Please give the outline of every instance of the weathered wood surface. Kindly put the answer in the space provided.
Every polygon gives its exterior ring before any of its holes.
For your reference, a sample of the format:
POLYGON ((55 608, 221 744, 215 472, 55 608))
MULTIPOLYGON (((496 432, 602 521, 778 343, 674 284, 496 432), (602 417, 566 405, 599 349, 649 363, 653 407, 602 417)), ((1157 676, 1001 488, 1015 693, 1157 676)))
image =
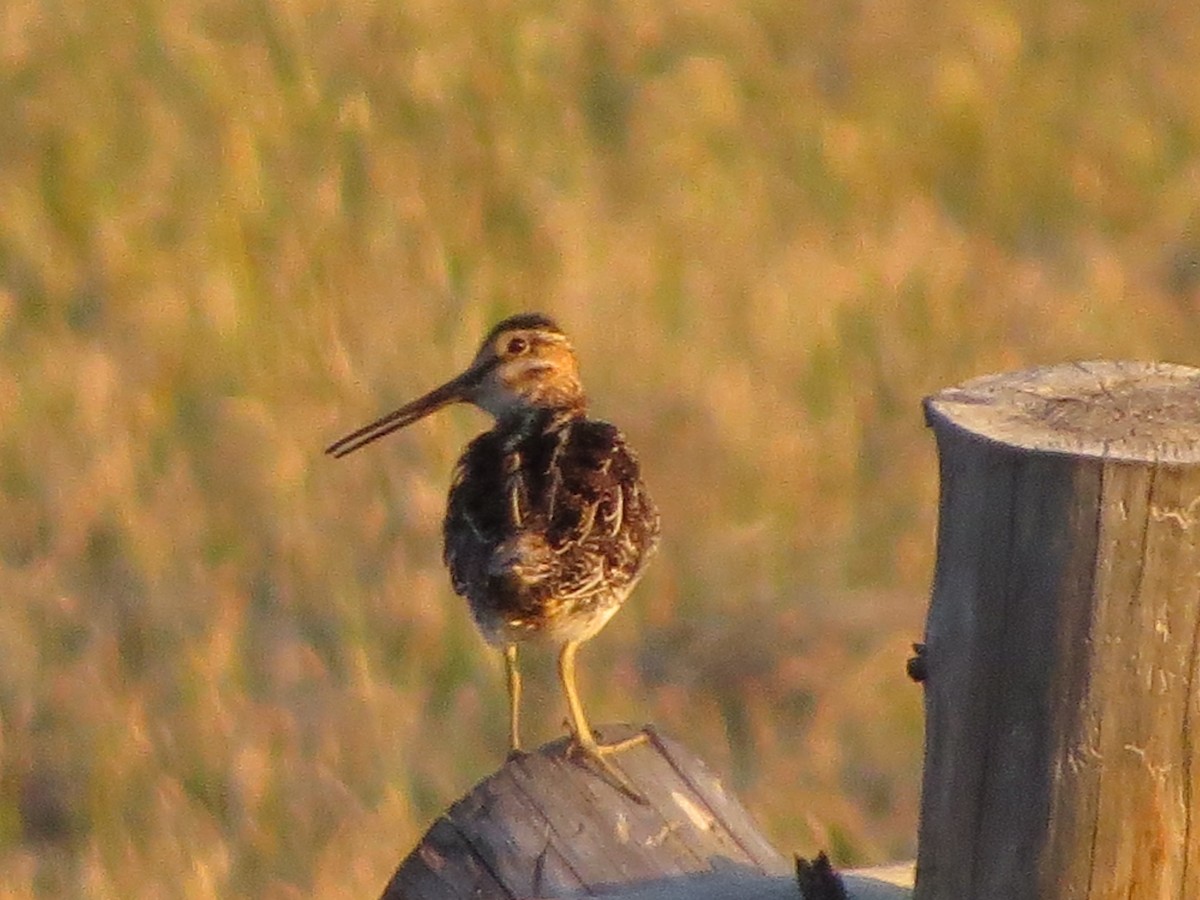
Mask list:
MULTIPOLYGON (((720 870, 713 872, 636 885, 630 885, 616 892, 596 894, 593 900, 808 900, 800 895, 794 875, 770 875, 720 870)), ((912 900, 913 864, 906 865, 840 872, 840 877, 849 900, 912 900)))
POLYGON ((1200 369, 1152 364, 1084 363, 980 379, 928 399, 925 410, 938 440, 942 484, 937 565, 924 652, 927 731, 916 897, 926 900, 1200 897, 1200 369))
MULTIPOLYGON (((751 873, 785 873, 791 864, 764 839, 745 811, 700 761, 669 739, 650 730, 650 739, 611 758, 648 802, 638 803, 585 763, 566 756, 565 738, 513 759, 447 810, 394 875, 383 897, 416 900, 453 897, 496 898, 566 896, 626 884, 686 875, 723 867, 751 873)), ((632 728, 611 726, 603 729, 603 740, 612 741, 633 734, 632 728)))
MULTIPOLYGON (((653 900, 799 899, 792 860, 777 851, 760 833, 746 811, 699 759, 665 736, 649 729, 650 740, 613 758, 647 802, 639 804, 585 764, 565 757, 565 738, 510 760, 445 812, 397 870, 384 892, 384 900, 450 900, 454 898, 560 898, 584 896, 653 900)), ((912 894, 863 874, 851 878, 853 900, 897 900, 912 894)), ((601 728, 604 740, 618 740, 633 733, 626 725, 601 728)))

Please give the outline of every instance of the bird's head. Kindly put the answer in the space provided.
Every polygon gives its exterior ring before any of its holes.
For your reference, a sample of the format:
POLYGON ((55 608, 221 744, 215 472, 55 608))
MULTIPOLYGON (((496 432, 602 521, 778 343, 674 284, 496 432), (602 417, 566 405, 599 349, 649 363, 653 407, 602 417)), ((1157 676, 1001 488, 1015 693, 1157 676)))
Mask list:
POLYGON ((466 399, 500 419, 511 413, 533 408, 582 409, 585 401, 574 351, 568 339, 552 320, 540 314, 532 313, 510 317, 496 326, 483 341, 473 361, 461 378, 466 378, 466 399))
POLYGON ((525 313, 508 318, 494 327, 481 344, 473 360, 466 370, 445 384, 331 445, 326 451, 338 458, 453 403, 468 401, 500 419, 531 410, 546 409, 582 412, 586 402, 579 376, 577 360, 569 340, 551 319, 541 314, 525 313))

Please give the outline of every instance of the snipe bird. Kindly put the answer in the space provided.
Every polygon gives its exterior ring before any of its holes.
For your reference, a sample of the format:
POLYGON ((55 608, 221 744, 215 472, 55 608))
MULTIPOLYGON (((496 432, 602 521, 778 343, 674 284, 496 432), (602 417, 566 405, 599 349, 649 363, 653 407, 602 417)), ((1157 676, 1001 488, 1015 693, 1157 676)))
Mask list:
POLYGON ((445 384, 332 444, 326 452, 339 458, 453 403, 471 403, 495 417, 495 426, 470 442, 456 465, 444 521, 444 556, 455 592, 464 597, 484 638, 504 652, 510 710, 511 750, 520 751, 519 714, 521 686, 517 647, 538 642, 558 647, 558 673, 569 711, 573 749, 594 761, 625 789, 629 785, 604 757, 641 740, 641 735, 612 745, 598 742, 587 720, 576 688, 576 653, 581 643, 594 636, 620 607, 634 587, 659 539, 659 515, 642 482, 637 458, 615 426, 589 418, 573 346, 557 325, 547 316, 530 313, 510 317, 491 329, 467 369, 445 384))

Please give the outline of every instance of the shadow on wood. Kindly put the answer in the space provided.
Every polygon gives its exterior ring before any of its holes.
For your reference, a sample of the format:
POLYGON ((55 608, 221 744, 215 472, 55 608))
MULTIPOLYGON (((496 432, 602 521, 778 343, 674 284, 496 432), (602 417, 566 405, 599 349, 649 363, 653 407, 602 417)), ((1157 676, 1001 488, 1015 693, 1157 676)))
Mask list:
MULTIPOLYGON (((638 900, 745 898, 751 900, 801 900, 791 861, 765 840, 744 809, 700 760, 674 741, 648 728, 649 740, 612 758, 647 802, 639 804, 583 762, 566 757, 566 738, 513 758, 445 812, 398 869, 383 893, 384 900, 445 900, 449 898, 559 898, 585 895, 638 900)), ((912 893, 863 876, 846 877, 854 900, 890 900, 909 897, 912 893)), ((635 733, 628 725, 600 728, 605 741, 619 740, 635 733)))

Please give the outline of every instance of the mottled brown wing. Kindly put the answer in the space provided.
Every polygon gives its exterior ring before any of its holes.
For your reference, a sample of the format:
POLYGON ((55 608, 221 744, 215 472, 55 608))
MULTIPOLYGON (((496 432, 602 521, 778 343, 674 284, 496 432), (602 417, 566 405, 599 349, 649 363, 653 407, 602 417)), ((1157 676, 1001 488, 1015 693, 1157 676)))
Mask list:
POLYGON ((558 475, 547 479, 544 500, 547 539, 559 562, 557 597, 565 599, 603 592, 620 593, 637 579, 659 540, 659 515, 642 482, 638 460, 619 431, 607 423, 583 419, 574 421, 568 428, 551 468, 558 475))
POLYGON ((509 599, 512 606, 531 610, 551 595, 563 601, 598 594, 620 593, 635 580, 658 542, 659 516, 642 483, 637 459, 618 430, 607 423, 575 418, 562 422, 532 419, 522 431, 504 435, 495 431, 479 436, 467 448, 456 467, 444 528, 444 555, 457 594, 480 599, 488 593, 507 588, 497 582, 497 549, 512 553, 513 568, 521 568, 522 597, 509 599), (527 545, 537 559, 520 560, 520 551, 527 545), (521 536, 538 538, 514 547, 513 540, 521 536))
POLYGON ((503 446, 496 433, 490 431, 479 436, 469 444, 456 465, 443 526, 443 558, 449 570, 455 592, 464 598, 487 589, 487 562, 510 528, 506 502, 503 446))

